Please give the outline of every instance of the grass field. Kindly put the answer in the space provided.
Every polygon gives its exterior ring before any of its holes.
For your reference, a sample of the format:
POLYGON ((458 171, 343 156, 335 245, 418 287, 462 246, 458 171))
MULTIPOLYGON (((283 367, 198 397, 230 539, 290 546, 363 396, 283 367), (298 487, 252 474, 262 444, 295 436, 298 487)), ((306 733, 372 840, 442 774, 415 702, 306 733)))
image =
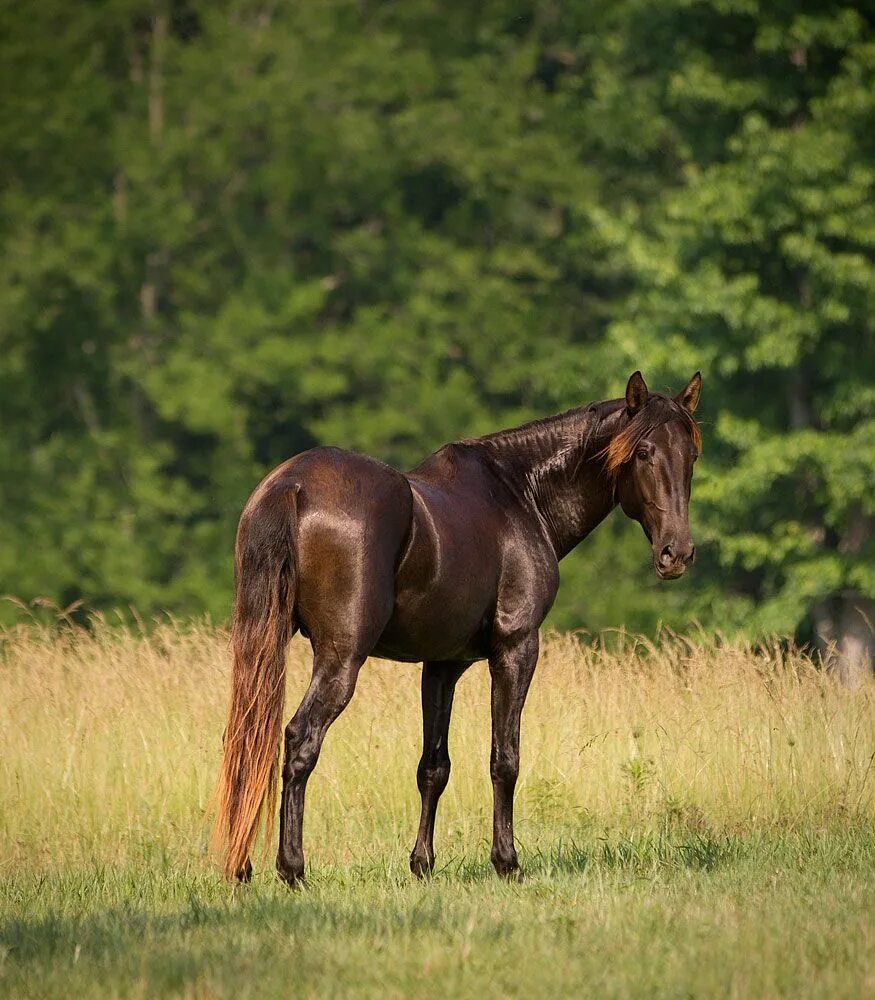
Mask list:
MULTIPOLYGON (((430 883, 417 883, 406 870, 418 815, 415 769, 419 752, 418 668, 373 661, 364 669, 354 702, 331 731, 307 795, 308 890, 290 893, 272 877, 272 850, 249 888, 234 890, 221 882, 207 853, 206 809, 218 762, 227 683, 227 635, 210 628, 166 624, 144 636, 98 625, 92 633, 27 627, 0 635, 0 995, 15 997, 330 997, 335 996, 862 997, 875 995, 875 690, 845 691, 799 654, 702 645, 668 637, 657 648, 626 640, 610 651, 561 636, 547 639, 523 720, 522 772, 517 797, 517 840, 527 877, 522 886, 500 883, 488 862, 491 806, 487 670, 475 665, 459 684, 450 743, 454 770, 437 819, 438 872, 430 883)), ((288 715, 307 681, 309 649, 297 639, 290 649, 288 715)))

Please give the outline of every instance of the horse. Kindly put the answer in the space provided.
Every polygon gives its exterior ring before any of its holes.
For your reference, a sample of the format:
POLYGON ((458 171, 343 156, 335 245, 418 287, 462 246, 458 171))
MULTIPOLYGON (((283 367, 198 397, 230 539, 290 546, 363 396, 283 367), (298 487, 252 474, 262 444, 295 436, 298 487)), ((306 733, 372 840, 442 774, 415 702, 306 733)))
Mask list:
POLYGON ((521 878, 513 831, 513 796, 518 775, 521 714, 539 654, 539 629, 557 594, 560 561, 617 506, 641 525, 651 546, 654 571, 664 580, 680 577, 696 555, 687 520, 694 463, 702 445, 694 416, 702 389, 699 371, 676 397, 650 392, 639 370, 628 379, 624 398, 597 402, 506 430, 445 445, 407 474, 362 454, 319 446, 290 458, 267 475, 250 496, 241 515, 236 539, 231 693, 218 786, 215 835, 227 878, 242 883, 252 878, 250 852, 263 817, 269 840, 278 781, 280 743, 284 742, 277 872, 292 887, 304 882, 305 865, 302 841, 305 791, 327 731, 352 699, 361 667, 368 656, 423 663, 421 685, 423 748, 416 774, 422 813, 410 861, 411 871, 420 878, 433 873, 435 811, 450 776, 448 733, 456 683, 472 662, 487 659, 491 677, 491 776, 494 795, 492 863, 501 877, 521 878), (309 639, 313 654, 312 676, 302 702, 283 732, 286 645, 297 630, 309 639))

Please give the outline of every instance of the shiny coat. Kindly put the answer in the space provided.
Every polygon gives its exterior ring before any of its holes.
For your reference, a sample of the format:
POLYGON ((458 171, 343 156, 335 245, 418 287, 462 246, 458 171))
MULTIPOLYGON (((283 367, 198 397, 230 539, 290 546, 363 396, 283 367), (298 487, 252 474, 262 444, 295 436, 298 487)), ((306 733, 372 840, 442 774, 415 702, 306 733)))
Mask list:
POLYGON ((417 774, 422 803, 420 827, 410 861, 413 872, 425 876, 434 866, 433 834, 437 802, 449 779, 448 730, 456 681, 474 660, 488 659, 492 680, 493 863, 500 875, 515 876, 519 869, 513 836, 513 793, 519 766, 520 716, 538 656, 539 628, 554 601, 559 584, 558 563, 618 505, 641 524, 652 546, 654 568, 663 579, 679 576, 695 556, 687 517, 693 466, 701 444, 693 414, 702 382, 698 373, 675 399, 649 392, 640 373, 634 373, 623 398, 593 404, 487 436, 448 444, 406 474, 363 455, 326 447, 314 448, 283 463, 259 484, 243 510, 237 537, 232 692, 220 780, 218 832, 227 876, 245 881, 251 871, 249 853, 263 810, 272 801, 282 724, 285 645, 296 629, 310 639, 314 657, 312 680, 298 710, 285 729, 277 871, 291 885, 304 879, 302 832, 305 789, 327 730, 351 699, 361 665, 370 654, 402 661, 422 661, 423 751, 417 774))

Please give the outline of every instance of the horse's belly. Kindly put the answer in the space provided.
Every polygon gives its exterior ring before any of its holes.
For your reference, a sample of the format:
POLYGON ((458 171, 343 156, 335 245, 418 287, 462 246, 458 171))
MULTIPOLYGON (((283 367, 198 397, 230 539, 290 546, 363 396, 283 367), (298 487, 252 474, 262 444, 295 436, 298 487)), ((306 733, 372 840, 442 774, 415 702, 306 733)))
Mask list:
POLYGON ((459 660, 474 660, 486 658, 489 652, 489 639, 492 624, 491 615, 481 615, 478 620, 467 616, 451 618, 441 614, 418 614, 412 617, 401 612, 392 617, 373 652, 376 656, 406 662, 459 660))
POLYGON ((495 558, 475 560, 446 558, 441 561, 440 572, 433 574, 422 572, 422 566, 415 572, 405 572, 403 566, 397 577, 393 613, 379 640, 375 655, 406 661, 469 659, 480 659, 488 656, 497 589, 494 578, 495 558))

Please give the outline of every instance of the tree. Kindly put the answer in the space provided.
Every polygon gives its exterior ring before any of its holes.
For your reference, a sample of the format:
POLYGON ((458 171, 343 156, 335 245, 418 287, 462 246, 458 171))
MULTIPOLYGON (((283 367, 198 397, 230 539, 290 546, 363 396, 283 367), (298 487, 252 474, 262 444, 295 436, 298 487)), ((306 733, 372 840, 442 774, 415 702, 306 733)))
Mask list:
POLYGON ((248 492, 273 464, 317 442, 353 447, 406 467, 446 440, 480 433, 620 392, 630 371, 641 367, 653 388, 677 388, 696 367, 705 371, 706 448, 691 510, 701 555, 695 573, 668 587, 655 581, 638 528, 615 516, 566 561, 554 621, 565 627, 654 629, 659 624, 815 634, 841 643, 848 663, 866 642, 871 597, 872 331, 872 16, 861 8, 732 0, 529 2, 362 4, 354 0, 268 6, 258 0, 110 0, 99 7, 41 2, 0 12, 0 70, 6 99, 0 112, 0 420, 0 503, 4 509, 0 569, 3 592, 95 607, 227 616, 235 524, 248 492))
POLYGON ((834 642, 836 666, 846 678, 872 664, 875 589, 872 472, 875 462, 873 315, 875 311, 875 207, 874 200, 875 53, 869 20, 859 11, 810 4, 808 9, 714 2, 664 8, 658 17, 671 20, 673 47, 665 57, 663 112, 685 157, 685 183, 647 213, 642 230, 619 224, 612 232, 618 247, 636 263, 637 285, 611 335, 617 346, 648 344, 651 358, 665 374, 699 364, 708 374, 705 395, 716 418, 707 435, 709 456, 697 499, 705 505, 702 528, 728 584, 724 600, 752 633, 802 633, 811 626, 823 648, 834 642), (731 38, 731 58, 719 50, 731 38))

